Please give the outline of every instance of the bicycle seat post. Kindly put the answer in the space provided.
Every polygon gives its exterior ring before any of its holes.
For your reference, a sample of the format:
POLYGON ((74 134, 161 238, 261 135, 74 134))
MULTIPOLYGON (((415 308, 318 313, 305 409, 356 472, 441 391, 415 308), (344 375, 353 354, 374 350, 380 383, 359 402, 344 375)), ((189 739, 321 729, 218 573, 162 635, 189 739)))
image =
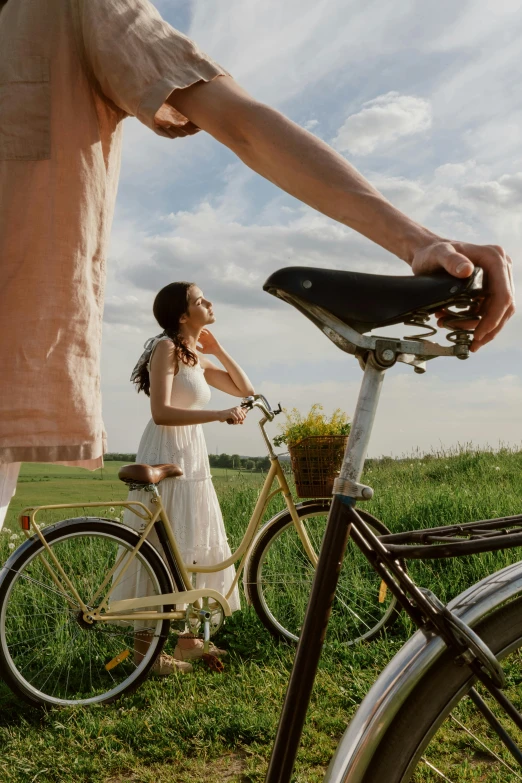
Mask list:
POLYGON ((376 361, 373 354, 370 354, 367 360, 349 437, 340 474, 334 485, 334 495, 338 495, 370 500, 371 495, 363 490, 370 488, 358 489, 361 475, 363 470, 370 438, 377 409, 386 368, 380 366, 376 361))

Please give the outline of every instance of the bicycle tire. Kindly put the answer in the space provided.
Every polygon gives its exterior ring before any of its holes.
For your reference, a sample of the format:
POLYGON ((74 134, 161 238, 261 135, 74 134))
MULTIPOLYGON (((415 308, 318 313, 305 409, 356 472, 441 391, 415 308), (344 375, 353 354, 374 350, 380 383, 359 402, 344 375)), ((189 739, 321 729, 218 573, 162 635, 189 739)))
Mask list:
MULTIPOLYGON (((264 626, 276 638, 290 642, 297 642, 299 630, 304 617, 315 571, 299 539, 289 512, 283 512, 267 522, 258 535, 246 566, 244 583, 248 598, 264 626), (283 560, 285 548, 287 560, 286 574, 279 575, 270 564, 270 552, 277 564, 283 560), (282 554, 275 551, 278 545, 282 554), (271 567, 276 573, 271 577, 271 567)), ((395 622, 400 610, 396 599, 388 590, 384 590, 384 601, 378 602, 382 594, 382 581, 353 542, 349 541, 347 552, 343 564, 330 620, 327 640, 335 639, 349 645, 374 638, 395 622)), ((323 518, 317 525, 317 534, 305 523, 310 538, 318 555, 331 500, 305 502, 295 507, 300 520, 323 518)), ((366 511, 357 510, 377 536, 389 533, 385 525, 366 511)))
MULTIPOLYGON (((439 761, 429 769, 426 764, 430 764, 430 744, 434 739, 445 720, 461 706, 475 681, 470 668, 456 664, 450 651, 446 650, 423 675, 412 689, 381 740, 373 750, 371 760, 362 776, 356 776, 357 783, 373 783, 382 779, 389 783, 407 783, 412 780, 462 780, 459 772, 452 767, 453 761, 449 761, 447 766, 439 761), (438 776, 430 777, 433 766, 437 769, 438 776)), ((522 596, 495 609, 473 628, 500 659, 512 653, 517 653, 522 647, 522 596)), ((480 770, 475 769, 476 779, 512 782, 521 777, 505 771, 505 767, 499 762, 504 777, 492 777, 491 769, 485 778, 480 776, 480 770)), ((469 747, 461 738, 457 748, 468 748, 472 761, 471 765, 476 767, 480 758, 480 739, 473 750, 474 739, 469 740, 469 747)), ((344 774, 337 772, 335 780, 349 783, 355 780, 348 769, 344 774)), ((444 744, 440 741, 431 746, 437 753, 444 744)), ((520 681, 521 673, 513 675, 517 685, 520 681)), ((503 753, 502 745, 497 742, 497 752, 503 753)), ((515 762, 506 754, 512 766, 516 766, 515 762)), ((338 759, 337 768, 343 768, 338 759)), ((445 741, 449 749, 453 747, 445 741)))
MULTIPOLYGON (((168 636, 170 621, 166 619, 148 622, 147 631, 154 636, 141 662, 134 663, 134 646, 135 622, 98 623, 91 627, 82 622, 79 604, 66 600, 50 576, 40 556, 47 552, 37 535, 33 535, 12 554, 0 572, 0 674, 13 692, 31 705, 64 706, 112 702, 124 694, 134 691, 148 675, 168 636), (53 667, 44 682, 45 667, 53 667), (85 672, 79 673, 80 665, 85 666, 85 672), (107 668, 122 656, 122 660, 107 668), (73 695, 74 686, 78 692, 73 695)), ((113 564, 117 553, 134 548, 140 536, 129 527, 108 520, 84 517, 62 521, 41 530, 43 536, 62 565, 78 592, 95 595, 96 586, 101 586, 102 579, 95 570, 100 562, 105 569, 113 564)), ((138 561, 153 588, 160 594, 174 591, 172 579, 156 549, 145 540, 137 554, 138 561)))

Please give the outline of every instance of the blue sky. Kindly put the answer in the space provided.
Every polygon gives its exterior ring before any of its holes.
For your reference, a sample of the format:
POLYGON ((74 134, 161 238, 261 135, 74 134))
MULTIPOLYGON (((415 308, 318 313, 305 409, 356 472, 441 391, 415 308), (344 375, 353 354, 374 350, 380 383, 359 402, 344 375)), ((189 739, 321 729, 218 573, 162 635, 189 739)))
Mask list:
MULTIPOLYGON (((503 244, 512 257, 517 280, 522 246, 522 96, 520 82, 522 17, 519 0, 392 0, 226 0, 156 0, 157 7, 167 21, 190 36, 256 98, 271 105, 336 148, 398 207, 439 234, 464 240, 503 244)), ((125 121, 122 171, 108 265, 102 371, 103 406, 110 451, 135 451, 149 415, 148 399, 135 393, 127 378, 147 337, 159 331, 150 312, 156 290, 175 279, 193 279, 216 304, 215 335, 244 366, 258 390, 275 402, 306 411, 314 401, 353 414, 361 373, 355 361, 335 348, 301 315, 261 291, 268 273, 291 263, 390 274, 409 274, 407 266, 364 238, 296 201, 245 167, 233 154, 206 134, 176 141, 158 137, 132 118, 125 121)), ((369 454, 401 454, 473 442, 476 446, 518 445, 522 442, 520 316, 516 316, 496 341, 466 362, 443 358, 430 363, 423 377, 402 366, 387 373, 369 454)), ((205 426, 209 450, 255 455, 264 453, 254 416, 242 428, 216 424, 205 426)), ((210 406, 229 407, 230 399, 216 392, 210 406)))

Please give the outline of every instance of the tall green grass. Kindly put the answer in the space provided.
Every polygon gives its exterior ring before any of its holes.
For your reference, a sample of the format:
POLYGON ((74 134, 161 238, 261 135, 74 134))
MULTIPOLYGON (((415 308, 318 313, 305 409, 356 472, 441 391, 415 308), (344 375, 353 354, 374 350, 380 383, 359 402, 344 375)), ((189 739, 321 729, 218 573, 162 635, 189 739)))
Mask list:
MULTIPOLYGON (((250 609, 234 615, 221 630, 217 642, 230 650, 224 674, 214 675, 199 662, 191 675, 176 675, 167 679, 149 679, 135 694, 113 705, 41 712, 21 704, 4 686, 0 686, 0 780, 12 783, 122 783, 128 781, 175 783, 221 780, 262 782, 293 658, 294 648, 273 641, 250 609)), ((373 461, 362 479, 375 489, 375 497, 365 507, 394 531, 521 513, 522 502, 522 453, 467 451, 399 461, 373 461)), ((379 672, 411 632, 408 621, 401 621, 381 639, 349 649, 332 641, 324 650, 306 724, 294 778, 299 783, 318 783, 351 715, 379 672)), ((16 517, 23 506, 59 502, 100 501, 99 516, 120 516, 109 501, 126 498, 126 488, 115 478, 119 464, 109 463, 101 475, 46 465, 25 465, 0 544, 0 557, 7 558, 10 546, 19 544, 16 517)), ((410 563, 410 573, 446 601, 483 576, 520 558, 518 550, 452 560, 410 563)), ((237 545, 248 522, 262 476, 216 476, 216 484, 231 545, 237 545)), ((463 770, 460 780, 491 780, 489 762, 475 752, 471 772, 463 770)), ((272 502, 267 517, 283 506, 278 496, 272 502)), ((48 524, 64 515, 51 511, 44 519, 48 524)), ((81 507, 69 516, 81 515, 81 507)))

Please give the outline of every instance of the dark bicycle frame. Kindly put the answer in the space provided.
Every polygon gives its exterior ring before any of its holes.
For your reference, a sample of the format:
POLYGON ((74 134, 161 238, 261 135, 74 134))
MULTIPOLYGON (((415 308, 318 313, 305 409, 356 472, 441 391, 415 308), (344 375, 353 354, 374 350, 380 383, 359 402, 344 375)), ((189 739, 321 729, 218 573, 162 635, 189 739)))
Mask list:
MULTIPOLYGON (((335 482, 333 499, 308 605, 266 778, 266 783, 290 783, 291 777, 348 540, 350 536, 417 626, 426 633, 438 633, 459 660, 466 653, 467 664, 496 700, 518 728, 522 729, 522 716, 502 692, 503 674, 495 656, 472 630, 456 617, 429 591, 418 587, 400 564, 402 560, 465 556, 470 554, 522 546, 522 515, 386 535, 377 537, 356 511, 356 501, 371 498, 373 491, 360 483, 368 445, 385 371, 404 355, 404 341, 374 340, 373 349, 362 351, 356 347, 362 340, 349 329, 336 323, 336 344, 344 333, 344 350, 357 355, 364 368, 364 375, 340 476, 335 482), (384 350, 393 351, 393 359, 382 359, 384 350)), ((476 690, 472 689, 470 694, 475 704, 521 767, 522 753, 510 736, 494 719, 476 690)), ((414 339, 410 338, 407 348, 418 358, 426 355, 426 342, 419 339, 413 351, 414 339)), ((328 326, 334 320, 324 311, 321 318, 328 326)), ((408 359, 406 363, 416 365, 415 360, 408 359)), ((318 320, 317 307, 314 320, 318 320)))

